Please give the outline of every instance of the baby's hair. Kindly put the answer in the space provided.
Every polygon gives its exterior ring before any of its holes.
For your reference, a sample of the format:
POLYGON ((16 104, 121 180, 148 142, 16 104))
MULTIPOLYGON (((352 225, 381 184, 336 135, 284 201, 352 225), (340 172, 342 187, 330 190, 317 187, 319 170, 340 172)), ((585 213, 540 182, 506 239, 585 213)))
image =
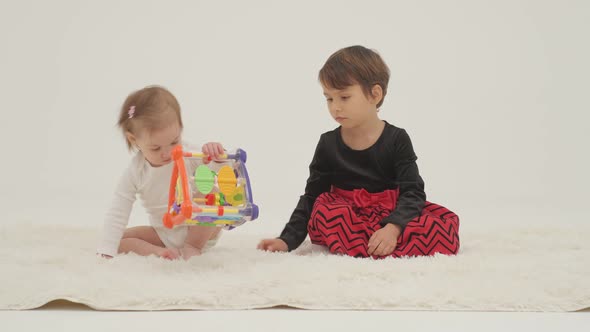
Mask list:
POLYGON ((129 151, 135 148, 125 134, 130 133, 136 136, 143 130, 151 131, 163 128, 171 124, 176 120, 182 129, 183 127, 179 103, 172 93, 165 88, 160 86, 149 86, 132 93, 127 97, 121 108, 117 125, 123 131, 129 151))
POLYGON ((387 93, 387 89, 390 75, 389 69, 381 57, 376 51, 368 49, 362 46, 351 46, 339 50, 330 56, 319 72, 319 80, 325 86, 340 90, 358 83, 367 97, 371 95, 371 92, 374 85, 379 85, 383 92, 383 96, 377 105, 377 109, 381 106, 387 93))

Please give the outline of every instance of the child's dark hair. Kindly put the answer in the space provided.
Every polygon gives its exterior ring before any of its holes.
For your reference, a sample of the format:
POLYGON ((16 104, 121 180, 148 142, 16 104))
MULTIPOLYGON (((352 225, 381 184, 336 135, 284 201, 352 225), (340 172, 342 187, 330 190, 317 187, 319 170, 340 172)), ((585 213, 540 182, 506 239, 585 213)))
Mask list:
POLYGON ((172 93, 165 88, 160 86, 149 86, 132 93, 127 97, 121 108, 117 125, 122 131, 126 139, 127 145, 129 150, 133 150, 134 147, 127 137, 127 132, 137 136, 142 129, 150 131, 163 128, 171 124, 172 122, 177 121, 182 130, 183 127, 179 103, 172 93))
POLYGON ((389 69, 379 54, 375 51, 357 45, 344 48, 339 50, 330 56, 319 72, 319 80, 325 86, 339 90, 355 84, 359 84, 363 90, 366 96, 370 96, 374 85, 379 85, 383 92, 383 97, 377 105, 377 109, 381 106, 386 95, 390 74, 389 69))

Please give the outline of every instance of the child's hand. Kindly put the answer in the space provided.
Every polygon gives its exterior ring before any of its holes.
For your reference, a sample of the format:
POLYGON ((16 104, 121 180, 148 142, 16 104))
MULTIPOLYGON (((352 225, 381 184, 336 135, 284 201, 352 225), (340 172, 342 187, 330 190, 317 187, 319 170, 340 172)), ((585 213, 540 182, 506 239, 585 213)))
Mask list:
POLYGON ((397 244, 397 240, 400 234, 401 234, 401 230, 399 226, 392 224, 387 224, 386 226, 378 230, 373 234, 369 240, 368 245, 368 254, 378 256, 386 256, 391 254, 395 249, 397 244))
POLYGON ((212 160, 213 160, 217 161, 221 159, 220 156, 225 154, 225 152, 223 147, 221 143, 214 142, 210 142, 205 144, 202 146, 202 152, 210 158, 205 157, 204 162, 207 163, 212 160))
POLYGON ((275 252, 279 251, 280 252, 287 252, 288 250, 288 246, 283 240, 274 238, 276 239, 265 239, 261 241, 260 242, 257 247, 257 249, 266 251, 275 252))

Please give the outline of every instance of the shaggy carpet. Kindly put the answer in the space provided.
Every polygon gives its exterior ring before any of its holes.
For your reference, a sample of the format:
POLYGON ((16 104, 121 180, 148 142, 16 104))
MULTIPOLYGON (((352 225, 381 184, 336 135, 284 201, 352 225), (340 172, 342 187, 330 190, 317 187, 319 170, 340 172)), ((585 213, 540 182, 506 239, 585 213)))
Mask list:
POLYGON ((385 310, 564 311, 574 311, 590 307, 590 240, 590 226, 562 228, 544 226, 497 230, 481 229, 462 232, 460 255, 377 260, 353 258, 329 254, 324 248, 305 242, 297 251, 290 253, 270 253, 257 251, 255 247, 260 238, 274 234, 257 235, 236 230, 225 232, 216 246, 204 255, 185 261, 169 261, 153 257, 142 257, 130 254, 108 260, 96 257, 95 250, 99 234, 97 229, 68 226, 11 225, 0 227, 0 309, 33 309, 57 299, 61 299, 84 304, 98 310, 249 309, 282 306, 310 309, 385 310))

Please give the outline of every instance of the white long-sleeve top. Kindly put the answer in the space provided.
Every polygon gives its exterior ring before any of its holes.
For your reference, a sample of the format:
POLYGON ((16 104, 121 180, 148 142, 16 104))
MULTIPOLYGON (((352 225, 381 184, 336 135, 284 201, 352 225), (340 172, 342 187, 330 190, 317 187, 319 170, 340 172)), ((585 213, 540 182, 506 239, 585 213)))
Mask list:
MULTIPOLYGON (((163 226, 162 219, 167 209, 169 188, 174 162, 158 167, 151 166, 141 152, 137 152, 120 178, 114 194, 114 198, 105 216, 103 232, 97 251, 98 253, 113 256, 117 254, 121 239, 128 224, 133 205, 138 197, 149 216, 149 223, 155 230, 166 247, 182 247, 187 231, 186 226, 178 226, 172 229, 168 229, 163 226)), ((187 173, 191 174, 197 166, 197 161, 186 163, 187 173)))

